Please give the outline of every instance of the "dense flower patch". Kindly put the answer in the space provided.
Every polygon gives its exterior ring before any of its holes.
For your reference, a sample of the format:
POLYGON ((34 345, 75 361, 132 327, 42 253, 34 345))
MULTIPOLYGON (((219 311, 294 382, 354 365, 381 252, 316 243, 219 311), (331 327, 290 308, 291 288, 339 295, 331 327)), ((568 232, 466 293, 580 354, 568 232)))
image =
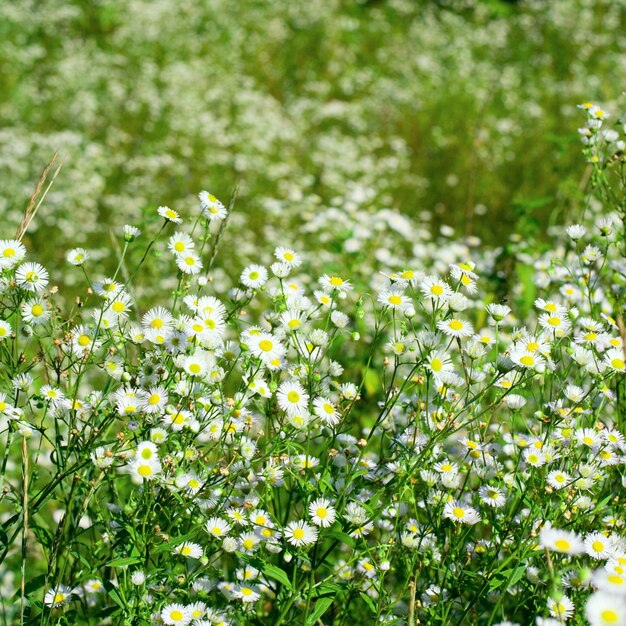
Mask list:
MULTIPOLYGON (((545 251, 513 241, 507 255, 515 260, 515 277, 502 268, 503 250, 480 250, 463 241, 444 249, 416 241, 404 258, 402 248, 380 246, 353 277, 347 257, 360 249, 356 212, 348 250, 317 256, 291 247, 283 233, 269 263, 240 264, 235 285, 213 263, 237 264, 239 255, 219 246, 234 205, 201 191, 198 209, 155 207, 159 222, 151 233, 127 225, 120 238, 116 271, 104 277, 83 247, 67 251, 67 265, 83 282, 82 295, 72 304, 54 286, 54 275, 37 262, 18 238, 0 240, 0 316, 2 472, 0 550, 3 611, 7 622, 51 624, 280 624, 429 623, 478 624, 626 624, 625 463, 626 459, 624 157, 624 128, 596 105, 583 105, 588 122, 580 131, 595 193, 579 223, 564 228, 545 251), (156 256, 174 280, 142 291, 140 276, 156 256)), ((400 231, 406 219, 390 211, 379 218, 400 231)))

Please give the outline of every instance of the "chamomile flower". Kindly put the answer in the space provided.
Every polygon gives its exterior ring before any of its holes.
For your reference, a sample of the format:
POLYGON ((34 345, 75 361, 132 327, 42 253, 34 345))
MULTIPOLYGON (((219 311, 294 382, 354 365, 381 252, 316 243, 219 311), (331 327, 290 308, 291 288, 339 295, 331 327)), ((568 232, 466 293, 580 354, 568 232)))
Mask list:
POLYGON ((0 240, 0 270, 10 268, 14 266, 25 258, 26 254, 26 248, 19 240, 0 240))
POLYGON ((306 314, 302 311, 295 309, 288 309, 287 311, 281 314, 280 321, 284 328, 289 331, 296 331, 302 328, 303 325, 306 320, 306 314))
POLYGON ((95 579, 91 579, 83 585, 83 589, 88 593, 99 593, 105 590, 104 586, 100 580, 95 579))
POLYGON ((157 210, 158 215, 162 217, 167 221, 177 224, 182 223, 182 220, 177 212, 170 208, 166 206, 159 206, 157 210))
POLYGON ((602 569, 604 570, 596 570, 592 577, 592 582, 599 590, 614 594, 626 595, 626 575, 619 574, 612 572, 602 569))
POLYGON ((177 256, 176 263, 179 270, 185 274, 194 275, 200 273, 203 267, 202 261, 201 261, 199 256, 192 251, 189 251, 177 256))
POLYGON ((22 304, 22 314, 24 321, 33 325, 45 323, 50 317, 50 312, 44 300, 40 298, 34 298, 22 304))
POLYGON ((171 236, 168 242, 168 248, 176 255, 183 255, 190 252, 195 248, 195 243, 187 233, 177 232, 171 236))
POLYGON ((284 535, 288 542, 294 546, 298 547, 312 544, 316 542, 318 537, 318 530, 304 521, 291 521, 284 530, 284 535))
POLYGON ((172 328, 174 320, 170 311, 162 307, 155 307, 146 312, 142 318, 142 325, 146 328, 158 330, 161 330, 165 328, 172 328))
POLYGON ((517 365, 525 369, 531 369, 541 371, 544 367, 544 360, 540 354, 536 352, 535 353, 526 351, 522 348, 517 348, 510 352, 510 360, 517 365))
POLYGON ((590 596, 585 606, 585 615, 591 626, 626 626, 626 598, 625 596, 604 591, 598 591, 590 596))
POLYGON ((165 605, 162 610, 160 616, 165 625, 172 626, 185 626, 193 620, 191 612, 187 606, 176 603, 165 605))
POLYGON ((279 246, 275 249, 274 254, 275 257, 279 262, 288 264, 290 267, 294 268, 300 266, 302 262, 300 255, 293 250, 288 248, 279 246))
POLYGON ((453 291, 449 284, 445 281, 434 276, 429 275, 424 278, 420 284, 420 288, 425 298, 433 300, 435 303, 444 302, 452 295, 453 291))
POLYGON ((12 332, 12 328, 9 322, 0 319, 0 342, 10 337, 12 332))
POLYGON ((18 285, 24 289, 31 292, 38 293, 44 290, 48 283, 49 275, 46 269, 41 264, 29 262, 21 265, 15 270, 15 280, 18 285))
POLYGON ((222 202, 214 195, 206 191, 201 191, 198 196, 202 213, 209 221, 220 221, 225 219, 228 215, 228 211, 222 202))
POLYGON ((265 362, 271 364, 273 361, 280 360, 286 351, 285 347, 271 334, 264 332, 260 332, 259 334, 250 337, 250 350, 254 356, 261 358, 265 362))
POLYGON ((328 292, 336 291, 342 293, 349 292, 353 287, 350 281, 346 280, 339 276, 334 275, 330 276, 325 274, 318 280, 323 289, 328 292))
POLYGON ((570 475, 563 471, 559 470, 555 470, 550 472, 546 478, 548 485, 555 489, 561 489, 571 483, 572 479, 570 475))
POLYGON ((144 405, 143 409, 146 414, 153 414, 162 411, 168 401, 169 397, 165 388, 161 386, 151 387, 144 395, 144 405))
POLYGON ((575 608, 574 604, 571 599, 564 595, 563 595, 557 600, 550 598, 548 600, 547 607, 551 615, 560 622, 564 622, 574 614, 575 608))
POLYGON ((162 471, 162 466, 157 456, 146 460, 140 457, 136 457, 127 468, 133 482, 140 483, 144 481, 148 481, 155 480, 162 471))
POLYGON ((89 258, 89 253, 85 249, 81 248, 76 248, 69 251, 66 256, 67 261, 72 265, 76 266, 80 266, 84 264, 89 258))
POLYGON ((445 504, 443 512, 443 517, 451 520, 455 522, 469 525, 473 525, 477 523, 481 520, 480 514, 473 508, 459 501, 452 501, 445 504))
POLYGON ((475 333, 470 322, 456 318, 452 318, 447 320, 442 320, 437 323, 437 326, 445 335, 456 338, 464 338, 472 335, 475 333))
POLYGON ((571 324, 569 320, 566 316, 566 311, 561 306, 554 312, 541 314, 537 322, 543 329, 549 333, 553 333, 557 336, 565 335, 571 329, 571 324))
POLYGON ((188 558, 196 559, 200 559, 203 555, 203 551, 202 546, 196 543, 190 542, 186 542, 175 547, 174 552, 176 554, 178 554, 188 558))
POLYGON ((106 312, 110 313, 115 317, 123 319, 128 317, 132 303, 132 298, 127 292, 122 290, 108 301, 106 305, 106 312))
POLYGON ((389 308, 402 310, 411 303, 410 298, 405 295, 402 289, 396 288, 380 292, 378 296, 378 302, 389 308))
POLYGON ((230 524, 222 518, 216 517, 210 517, 205 524, 205 527, 208 533, 214 537, 221 538, 227 535, 231 528, 230 524))
POLYGON ((603 358, 603 362, 611 369, 618 372, 625 372, 626 370, 625 358, 626 358, 623 350, 617 348, 613 348, 606 351, 603 358))
POLYGON ((324 498, 318 498, 309 504, 308 510, 311 517, 311 521, 317 526, 323 527, 325 528, 331 526, 334 522, 336 518, 336 512, 335 507, 331 506, 330 501, 324 498))
POLYGON ((192 422, 192 414, 186 410, 181 409, 179 410, 175 410, 163 416, 162 420, 163 424, 167 425, 175 432, 181 431, 192 422))
POLYGON ((234 592, 235 597, 245 603, 254 603, 260 598, 260 594, 256 587, 248 585, 240 585, 234 592))
POLYGON ((290 414, 296 414, 308 411, 309 396, 301 385, 295 381, 284 381, 280 386, 277 392, 277 400, 280 408, 290 414))
POLYGON ((150 441, 141 441, 137 446, 135 453, 135 457, 142 460, 147 461, 153 461, 154 459, 158 459, 158 447, 154 442, 150 441))
POLYGON ((504 506, 506 502, 506 497, 503 491, 497 487, 487 486, 480 486, 479 493, 480 497, 483 502, 494 508, 500 508, 504 506))
POLYGON ((327 398, 323 397, 319 397, 314 400, 313 404, 315 413, 323 423, 329 426, 334 426, 339 423, 340 417, 333 403, 327 398))
POLYGON ((241 274, 240 281, 246 288, 255 289, 262 287, 268 280, 268 274, 267 269, 263 266, 254 264, 245 268, 241 274))
POLYGON ((591 557, 595 559, 604 560, 608 559, 613 554, 613 548, 610 540, 604 535, 598 532, 592 532, 585 537, 584 544, 586 553, 591 557))
POLYGON ((51 607, 58 607, 69 602, 73 593, 72 589, 64 585, 59 585, 48 590, 44 597, 44 604, 51 607))
POLYGON ((540 534, 540 542, 541 546, 550 550, 566 554, 579 554, 585 551, 583 542, 579 536, 575 533, 570 531, 560 530, 549 527, 542 527, 540 534))

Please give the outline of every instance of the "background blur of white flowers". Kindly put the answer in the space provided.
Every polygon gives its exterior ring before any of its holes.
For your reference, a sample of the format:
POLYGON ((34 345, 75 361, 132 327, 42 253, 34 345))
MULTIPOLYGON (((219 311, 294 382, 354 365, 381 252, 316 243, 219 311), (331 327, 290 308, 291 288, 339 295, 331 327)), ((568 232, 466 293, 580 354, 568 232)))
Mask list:
POLYGON ((198 189, 208 188, 225 200, 239 183, 239 206, 226 239, 244 258, 289 224, 292 240, 303 228, 311 245, 317 238, 320 214, 332 208, 333 233, 320 235, 323 245, 355 250, 364 236, 343 223, 346 213, 395 209, 421 223, 431 219, 495 242, 517 222, 547 224, 549 215, 556 221, 576 202, 583 172, 578 160, 576 103, 588 98, 610 104, 626 79, 626 21, 623 3, 608 0, 500 1, 340 1, 274 0, 270 2, 210 0, 145 0, 82 2, 75 0, 22 1, 0 3, 0 117, 0 174, 3 184, 0 213, 9 233, 15 228, 37 177, 55 149, 65 161, 63 172, 29 230, 30 242, 43 262, 62 260, 61 242, 90 247, 93 258, 107 257, 108 229, 151 217, 158 202, 182 210, 191 206, 198 189))

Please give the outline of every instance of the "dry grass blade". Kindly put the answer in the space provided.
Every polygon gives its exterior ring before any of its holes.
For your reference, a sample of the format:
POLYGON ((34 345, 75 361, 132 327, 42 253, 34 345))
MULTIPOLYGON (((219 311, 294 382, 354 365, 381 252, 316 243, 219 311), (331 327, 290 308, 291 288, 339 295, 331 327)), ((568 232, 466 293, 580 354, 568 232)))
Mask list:
POLYGON ((50 172, 59 154, 55 152, 41 175, 34 191, 24 212, 16 233, 16 239, 20 241, 45 198, 56 178, 61 168, 63 163, 60 162, 53 174, 48 184, 44 189, 50 172))

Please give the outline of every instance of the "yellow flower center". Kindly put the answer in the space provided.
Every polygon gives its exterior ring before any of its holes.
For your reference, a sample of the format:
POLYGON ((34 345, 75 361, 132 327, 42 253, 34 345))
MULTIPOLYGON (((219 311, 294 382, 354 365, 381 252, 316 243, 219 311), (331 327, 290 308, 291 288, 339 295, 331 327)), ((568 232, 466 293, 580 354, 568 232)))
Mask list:
POLYGON ((397 306, 401 304, 402 300, 401 296, 397 295, 392 295, 390 296, 389 296, 388 300, 391 305, 397 306))
POLYGON ((592 549, 596 552, 602 552, 604 549, 604 544, 600 541, 594 541, 592 544, 592 549))
POLYGON ((147 477, 153 474, 152 468, 148 465, 140 465, 137 470, 139 475, 143 477, 147 477))
POLYGON ((295 403, 299 402, 300 398, 300 394, 296 391, 290 391, 287 395, 288 402, 295 403))
POLYGON ((534 360, 532 356, 528 355, 525 355, 520 358, 520 361, 523 365, 531 367, 534 364, 534 360))
POLYGON ((184 251, 185 249, 185 244, 181 241, 179 241, 175 243, 174 248, 176 252, 180 253, 184 251))
POLYGON ((304 530, 301 528, 296 528, 293 532, 293 537, 298 540, 300 540, 304 538, 304 530))
POLYGON ((571 544, 567 539, 561 538, 555 541, 554 545, 557 550, 562 551, 566 551, 570 549, 571 548, 571 544))
POLYGON ((9 258, 15 256, 15 250, 12 248, 6 248, 3 253, 3 256, 9 258))
POLYGON ((461 330, 463 327, 463 323, 459 320, 452 320, 449 324, 449 326, 452 330, 457 331, 461 330))
POLYGON ((453 510, 453 516, 459 519, 463 518, 465 515, 465 511, 463 508, 459 507, 455 507, 453 510))
POLYGON ((610 609, 606 609, 600 612, 601 619, 606 623, 609 624, 617 624, 619 617, 616 611, 610 609))
POLYGON ((78 344, 83 347, 88 345, 91 343, 91 339, 88 335, 84 334, 79 336, 78 340, 78 344))
POLYGON ((262 351, 267 352, 269 352, 273 347, 273 342, 265 339, 259 342, 259 347, 262 351))
POLYGON ((345 282, 339 277, 334 276, 330 278, 330 284, 335 287, 339 287, 345 282))
POLYGON ((183 613, 179 610, 175 610, 171 612, 170 616, 172 620, 177 621, 181 621, 183 618, 183 613))
POLYGON ((439 296, 443 294, 443 287, 439 285, 433 285, 430 290, 433 295, 439 296))

